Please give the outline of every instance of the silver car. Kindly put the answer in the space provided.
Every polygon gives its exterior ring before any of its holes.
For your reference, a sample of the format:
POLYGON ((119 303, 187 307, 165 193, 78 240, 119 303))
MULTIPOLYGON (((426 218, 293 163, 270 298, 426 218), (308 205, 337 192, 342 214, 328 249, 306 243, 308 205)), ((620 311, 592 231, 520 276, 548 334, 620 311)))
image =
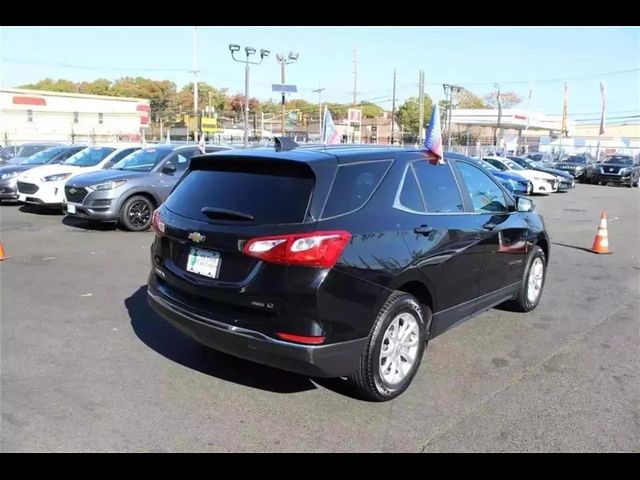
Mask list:
MULTIPOLYGON (((150 227, 153 212, 168 196, 187 169, 191 158, 202 154, 196 145, 159 144, 139 150, 122 159, 110 169, 75 176, 65 184, 65 196, 64 209, 68 215, 106 222, 118 222, 121 228, 132 231, 142 231, 150 227)), ((228 147, 206 145, 206 152, 210 153, 221 150, 228 150, 228 147)))

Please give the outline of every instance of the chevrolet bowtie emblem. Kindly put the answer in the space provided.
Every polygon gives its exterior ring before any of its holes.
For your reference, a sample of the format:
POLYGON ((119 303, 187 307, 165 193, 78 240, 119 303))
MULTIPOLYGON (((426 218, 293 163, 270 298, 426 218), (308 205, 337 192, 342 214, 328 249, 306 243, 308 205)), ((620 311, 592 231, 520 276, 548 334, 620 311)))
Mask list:
POLYGON ((200 243, 204 241, 206 238, 206 236, 201 234, 198 232, 193 232, 188 235, 188 237, 189 239, 196 243, 200 243))

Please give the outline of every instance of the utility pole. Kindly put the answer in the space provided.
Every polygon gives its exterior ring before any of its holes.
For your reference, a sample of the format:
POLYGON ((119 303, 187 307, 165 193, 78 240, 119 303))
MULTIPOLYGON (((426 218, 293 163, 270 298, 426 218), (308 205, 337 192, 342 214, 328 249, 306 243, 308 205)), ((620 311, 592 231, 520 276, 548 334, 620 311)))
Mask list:
POLYGON ((498 83, 493 84, 497 89, 497 95, 498 115, 497 124, 494 139, 494 146, 497 146, 498 136, 498 132, 501 126, 502 107, 501 103, 500 92, 500 87, 498 83))
POLYGON ((313 93, 318 93, 319 97, 318 96, 319 120, 318 119, 319 127, 319 141, 322 142, 322 131, 323 127, 322 122, 323 124, 322 111, 322 106, 321 95, 325 88, 320 88, 320 84, 318 89, 313 91, 313 93))
POLYGON ((195 126, 195 131, 194 136, 195 141, 198 141, 198 136, 200 129, 200 120, 198 104, 198 80, 197 57, 197 28, 195 25, 193 28, 193 63, 194 85, 194 104, 195 126))
POLYGON ((448 84, 442 84, 446 95, 448 95, 449 108, 448 115, 448 136, 447 147, 449 151, 451 148, 451 132, 453 101, 453 92, 459 93, 462 89, 462 87, 448 84))
MULTIPOLYGON (((357 48, 354 48, 354 79, 353 102, 353 108, 355 108, 357 103, 357 88, 358 66, 358 52, 357 48)), ((355 143, 355 123, 352 127, 352 142, 355 143)), ((349 124, 351 123, 349 120, 349 124)))
MULTIPOLYGON (((286 80, 285 77, 285 65, 296 62, 299 56, 298 54, 293 52, 289 52, 288 56, 277 54, 276 57, 277 61, 281 64, 281 82, 283 86, 286 80)), ((283 89, 281 98, 282 106, 282 124, 281 131, 283 138, 285 135, 285 117, 286 113, 285 106, 285 92, 283 89)))
POLYGON ((419 119, 418 142, 416 143, 421 144, 423 141, 424 115, 424 71, 421 70, 419 73, 419 119))
POLYGON ((396 69, 394 69, 393 80, 393 95, 392 104, 391 127, 391 145, 395 144, 394 143, 394 133, 395 117, 395 113, 396 91, 396 69))

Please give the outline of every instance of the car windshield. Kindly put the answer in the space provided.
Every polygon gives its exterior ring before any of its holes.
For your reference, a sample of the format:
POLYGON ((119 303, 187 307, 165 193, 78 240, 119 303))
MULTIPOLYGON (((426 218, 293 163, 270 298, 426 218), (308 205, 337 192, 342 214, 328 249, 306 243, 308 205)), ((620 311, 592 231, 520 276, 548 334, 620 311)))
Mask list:
POLYGON ((479 162, 481 166, 490 171, 495 172, 499 172, 500 170, 488 162, 484 161, 485 160, 480 160, 479 162))
POLYGON ((22 145, 15 156, 18 157, 29 157, 41 151, 49 148, 54 145, 22 145))
POLYGON ((515 162, 511 160, 506 159, 502 162, 506 165, 511 169, 514 170, 524 170, 524 167, 521 166, 515 162))
POLYGON ((633 161, 631 157, 625 156, 610 156, 610 157, 605 158, 604 163, 611 164, 632 165, 633 161))
POLYGON ((150 171, 164 158, 171 152, 165 149, 149 148, 139 150, 127 156, 114 165, 112 169, 122 170, 145 171, 150 171))
POLYGON ((529 159, 536 161, 542 161, 543 157, 543 155, 541 154, 532 154, 534 155, 529 155, 529 159))
POLYGON ((62 148, 49 148, 49 149, 41 151, 33 155, 27 159, 21 162, 21 164, 26 165, 35 165, 48 163, 62 151, 65 150, 62 148))
POLYGON ((84 167, 85 167, 98 165, 102 160, 115 150, 115 148, 109 147, 88 147, 70 157, 63 164, 84 167))
POLYGON ((526 163, 530 166, 534 168, 546 168, 539 162, 532 160, 527 160, 526 163))
POLYGON ((577 156, 570 156, 563 160, 562 159, 563 162, 580 163, 586 163, 586 159, 585 157, 577 156))

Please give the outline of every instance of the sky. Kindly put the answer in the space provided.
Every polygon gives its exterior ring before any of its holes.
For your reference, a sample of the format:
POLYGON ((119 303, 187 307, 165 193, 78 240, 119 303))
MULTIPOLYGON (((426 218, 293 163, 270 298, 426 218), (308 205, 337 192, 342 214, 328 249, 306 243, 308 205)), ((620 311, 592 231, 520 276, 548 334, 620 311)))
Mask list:
MULTIPOLYGON (((244 64, 233 61, 228 48, 230 43, 270 50, 271 56, 250 68, 250 96, 264 100, 277 98, 270 85, 280 82, 280 67, 274 54, 293 51, 299 54, 298 62, 286 66, 286 83, 296 85, 299 92, 291 97, 317 102, 319 97, 313 90, 323 87, 323 101, 352 102, 354 83, 354 48, 358 53, 358 101, 371 100, 386 109, 391 110, 393 71, 397 71, 397 102, 417 95, 419 70, 425 70, 426 93, 436 101, 444 98, 443 83, 460 85, 481 96, 494 90, 493 83, 500 83, 502 91, 514 91, 526 99, 521 106, 526 109, 530 86, 532 90, 531 111, 561 114, 564 79, 569 83, 569 116, 583 121, 593 118, 597 124, 601 103, 599 81, 604 81, 608 91, 607 103, 608 119, 640 114, 640 27, 551 28, 451 27, 201 27, 197 28, 197 60, 200 80, 235 93, 244 93, 244 64)), ((124 76, 141 76, 174 81, 180 88, 193 79, 193 27, 1 27, 0 32, 0 86, 14 87, 49 77, 81 81, 105 78, 112 80, 124 76)))

